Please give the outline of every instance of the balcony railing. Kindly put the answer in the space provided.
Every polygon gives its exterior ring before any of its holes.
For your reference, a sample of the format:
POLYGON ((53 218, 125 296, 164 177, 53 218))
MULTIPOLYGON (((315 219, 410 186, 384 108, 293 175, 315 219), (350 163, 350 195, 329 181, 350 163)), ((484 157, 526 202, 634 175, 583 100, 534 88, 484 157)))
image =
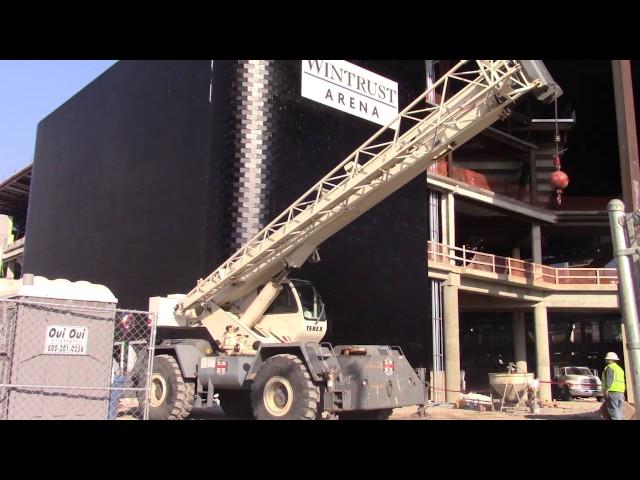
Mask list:
POLYGON ((552 285, 610 285, 618 283, 617 269, 613 268, 556 268, 508 257, 504 257, 471 250, 461 247, 452 247, 444 244, 428 241, 428 262, 444 265, 455 266, 473 270, 493 273, 532 282, 542 283, 552 285))

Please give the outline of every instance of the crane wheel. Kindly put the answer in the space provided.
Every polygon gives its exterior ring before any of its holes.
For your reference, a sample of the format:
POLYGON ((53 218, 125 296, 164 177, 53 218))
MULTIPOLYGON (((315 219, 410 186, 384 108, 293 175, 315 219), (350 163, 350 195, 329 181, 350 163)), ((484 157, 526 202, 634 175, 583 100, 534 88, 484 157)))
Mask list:
POLYGON ((342 412, 338 412, 337 415, 340 420, 388 420, 392 413, 393 413, 393 409, 380 409, 376 410, 348 411, 342 412))
POLYGON ((218 391, 219 395, 220 405, 225 414, 231 417, 244 418, 246 419, 253 418, 253 411, 249 394, 249 392, 240 390, 236 391, 232 390, 223 391, 218 391))
POLYGON ((259 420, 313 420, 317 418, 320 395, 318 386, 314 385, 306 366, 297 356, 289 354, 281 354, 269 358, 260 368, 251 387, 251 403, 255 418, 259 420))
MULTIPOLYGON (((153 364, 153 369, 149 391, 149 420, 179 420, 187 418, 191 412, 195 395, 195 383, 185 381, 176 360, 171 355, 159 355, 154 357, 153 364)), ((144 391, 141 396, 144 400, 144 391)))

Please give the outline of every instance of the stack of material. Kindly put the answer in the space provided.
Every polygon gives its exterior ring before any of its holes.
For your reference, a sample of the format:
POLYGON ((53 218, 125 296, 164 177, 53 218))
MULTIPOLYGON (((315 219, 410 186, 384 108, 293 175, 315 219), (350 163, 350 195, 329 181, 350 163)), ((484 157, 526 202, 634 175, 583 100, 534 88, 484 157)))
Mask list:
POLYGON ((469 393, 465 394, 461 397, 461 408, 471 409, 480 411, 492 409, 492 399, 488 396, 475 393, 469 393))

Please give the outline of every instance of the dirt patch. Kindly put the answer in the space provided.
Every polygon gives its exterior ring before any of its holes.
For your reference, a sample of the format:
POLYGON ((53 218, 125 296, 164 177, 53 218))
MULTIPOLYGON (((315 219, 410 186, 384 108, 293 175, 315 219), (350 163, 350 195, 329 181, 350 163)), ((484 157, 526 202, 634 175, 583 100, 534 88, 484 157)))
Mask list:
MULTIPOLYGON (((533 414, 527 410, 522 410, 511 412, 487 411, 478 411, 470 409, 435 406, 425 408, 425 416, 419 416, 417 407, 407 407, 395 409, 390 420, 597 420, 601 419, 598 413, 601 404, 594 399, 582 399, 570 401, 554 402, 541 407, 539 412, 533 414)), ((210 409, 194 409, 190 419, 195 420, 235 420, 223 412, 220 407, 216 406, 210 409)), ((137 402, 121 402, 119 420, 136 420, 135 409, 137 402)))
POLYGON ((599 420, 598 410, 601 404, 594 399, 586 399, 563 402, 558 402, 541 407, 537 413, 532 413, 527 410, 520 410, 511 412, 483 411, 445 407, 427 407, 423 417, 418 416, 416 407, 406 407, 395 410, 390 420, 599 420))

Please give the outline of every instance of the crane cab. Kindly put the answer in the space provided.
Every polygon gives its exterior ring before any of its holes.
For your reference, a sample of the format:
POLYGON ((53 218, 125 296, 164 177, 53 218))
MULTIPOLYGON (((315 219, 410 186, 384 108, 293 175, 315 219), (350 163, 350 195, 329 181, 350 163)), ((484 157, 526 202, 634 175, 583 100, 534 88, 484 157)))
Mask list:
POLYGON ((327 321, 324 303, 316 289, 311 282, 297 279, 291 279, 283 282, 281 291, 265 312, 260 322, 256 325, 257 329, 274 336, 282 342, 320 342, 327 332, 327 321))

